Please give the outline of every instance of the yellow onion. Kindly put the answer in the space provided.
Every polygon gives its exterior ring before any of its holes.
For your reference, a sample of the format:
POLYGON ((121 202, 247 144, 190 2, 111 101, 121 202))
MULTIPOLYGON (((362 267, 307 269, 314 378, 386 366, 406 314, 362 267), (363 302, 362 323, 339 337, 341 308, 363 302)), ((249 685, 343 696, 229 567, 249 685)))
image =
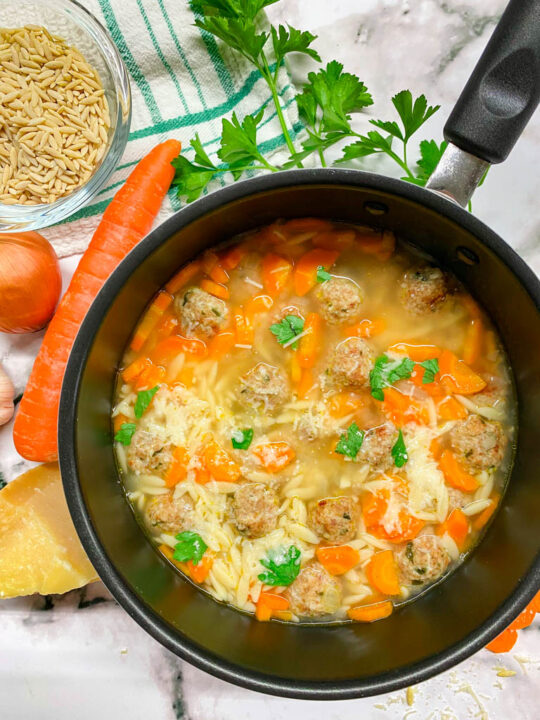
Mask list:
POLYGON ((44 327, 52 317, 61 292, 61 276, 57 257, 54 250, 48 241, 36 232, 25 232, 17 234, 0 234, 0 331, 11 333, 33 332, 44 327))

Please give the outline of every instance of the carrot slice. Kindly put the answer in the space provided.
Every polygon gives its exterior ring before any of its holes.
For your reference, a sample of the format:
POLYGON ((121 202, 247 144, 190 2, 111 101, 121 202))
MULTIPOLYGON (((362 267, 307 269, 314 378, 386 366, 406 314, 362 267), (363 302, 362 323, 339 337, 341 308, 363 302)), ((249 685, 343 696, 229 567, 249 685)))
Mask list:
POLYGON ((298 383, 297 392, 299 399, 305 399, 309 392, 312 388, 314 384, 314 380, 313 371, 308 368, 304 368, 301 372, 300 379, 298 383))
POLYGON ((134 388, 138 391, 152 388, 161 383, 165 380, 166 371, 164 367, 151 364, 139 375, 135 381, 134 388))
POLYGON ((303 332, 305 333, 300 340, 297 353, 298 357, 298 363, 301 368, 312 368, 315 364, 322 342, 322 332, 323 324, 321 316, 317 313, 309 312, 305 320, 303 332))
POLYGON ((278 295, 284 288, 288 281, 292 271, 292 263, 287 259, 273 253, 269 253, 263 257, 261 264, 261 273, 263 285, 266 292, 273 296, 278 295))
POLYGON ((344 329, 344 335, 347 337, 352 337, 369 338, 377 335, 381 333, 386 329, 387 323, 383 318, 376 318, 374 319, 363 319, 358 323, 352 326, 350 326, 344 329))
POLYGON ((290 464, 295 459, 296 455, 294 450, 286 441, 279 441, 256 445, 253 450, 253 453, 267 471, 272 473, 276 473, 282 470, 290 464))
POLYGON ((340 418, 351 414, 361 409, 365 406, 365 400, 362 396, 352 392, 342 392, 331 396, 328 401, 328 409, 331 416, 335 418, 340 418))
POLYGON ((179 335, 175 336, 180 340, 182 351, 194 356, 199 357, 204 357, 208 355, 208 350, 205 342, 197 338, 187 337, 179 335))
POLYGON ((317 281, 316 277, 318 267, 323 267, 328 270, 336 261, 339 256, 339 251, 334 251, 317 248, 309 251, 300 258, 296 266, 294 273, 294 285, 296 294, 302 296, 306 294, 315 286, 317 281))
POLYGON ((266 592, 261 592, 257 601, 255 615, 258 621, 267 621, 278 612, 282 612, 287 610, 289 606, 289 601, 283 596, 276 593, 266 592))
POLYGON ((236 335, 233 331, 222 331, 216 334, 210 341, 208 345, 208 352, 210 357, 217 359, 221 358, 229 353, 234 348, 236 341, 236 335))
POLYGON ((440 374, 436 373, 434 381, 430 382, 424 383, 424 376, 426 372, 425 368, 417 364, 414 368, 410 378, 413 383, 424 390, 429 396, 436 398, 444 397, 445 392, 438 379, 440 374))
POLYGON ((151 304, 143 318, 139 324, 133 336, 129 347, 136 352, 140 351, 146 341, 155 327, 156 327, 162 316, 173 300, 172 295, 165 291, 161 291, 151 304))
POLYGON ((187 388, 193 385, 194 377, 194 367, 187 365, 189 366, 184 365, 175 379, 179 383, 183 385, 187 388))
POLYGON ((414 539, 425 525, 423 521, 411 515, 403 508, 399 510, 396 522, 393 525, 391 530, 386 529, 383 523, 384 517, 388 507, 389 494, 388 490, 382 490, 377 493, 367 493, 362 500, 362 512, 367 531, 379 538, 388 540, 393 543, 401 543, 414 539))
POLYGON ((229 291, 227 287, 221 284, 217 283, 212 280, 208 278, 202 278, 200 285, 201 289, 221 299, 226 300, 229 298, 229 291))
POLYGON ((510 651, 514 646, 517 640, 517 631, 507 629, 486 645, 486 649, 494 653, 505 653, 510 651))
POLYGON ((143 356, 139 356, 127 367, 122 371, 122 376, 123 380, 127 383, 131 383, 148 367, 152 364, 150 358, 143 356))
POLYGON ((444 350, 439 359, 440 376, 441 382, 449 392, 467 395, 479 392, 486 387, 486 382, 452 352, 444 350))
POLYGON ((192 580, 198 584, 202 584, 206 579, 212 567, 214 560, 213 554, 208 551, 206 551, 199 563, 195 565, 192 560, 188 561, 186 564, 186 571, 192 580))
POLYGON ((175 329, 177 328, 179 323, 177 318, 171 315, 169 315, 162 320, 159 324, 157 328, 157 334, 160 338, 164 338, 170 336, 175 329))
POLYGON ((236 340, 236 344, 241 345, 245 345, 252 346, 254 337, 253 334, 253 326, 246 314, 241 306, 234 311, 233 317, 235 329, 236 340))
POLYGON ((412 422, 419 424, 429 424, 429 412, 426 406, 407 395, 392 387, 384 388, 384 400, 382 404, 382 411, 391 419, 393 423, 399 426, 412 422))
POLYGON ((229 280, 229 276, 225 269, 221 265, 218 256, 212 251, 208 251, 203 255, 202 265, 202 269, 210 278, 210 279, 219 284, 226 284, 229 280))
POLYGON ((240 478, 241 474, 240 468, 227 452, 217 444, 214 440, 210 440, 204 449, 203 456, 206 468, 216 481, 230 482, 234 483, 240 478))
POLYGON ((195 260, 182 268, 181 270, 172 277, 166 285, 165 288, 169 293, 174 294, 191 280, 201 269, 201 260, 195 260))
POLYGON ((357 232, 357 243, 362 251, 367 254, 373 255, 382 261, 388 260, 394 252, 396 243, 394 234, 389 231, 377 232, 366 229, 366 232, 357 232))
POLYGON ((241 245, 237 245, 227 250, 225 250, 221 256, 221 265, 227 270, 232 270, 236 268, 240 263, 247 253, 247 249, 241 245))
POLYGON ((347 612, 349 619, 359 622, 373 622, 387 617, 391 615, 393 611, 393 604, 389 599, 375 604, 359 606, 350 608, 347 612))
POLYGON ((433 438, 430 444, 430 451, 435 460, 439 460, 444 450, 444 448, 440 441, 438 437, 433 438))
POLYGON ((474 365, 479 359, 482 354, 484 335, 483 321, 479 318, 475 318, 468 324, 465 337, 463 352, 463 361, 469 365, 474 365))
POLYGON ((498 505, 500 498, 501 497, 497 494, 491 498, 491 504, 475 517, 472 523, 473 528, 478 531, 482 529, 488 522, 494 513, 498 505))
POLYGON ((451 450, 444 450, 439 458, 438 463, 447 483, 452 487, 463 491, 469 493, 476 491, 479 486, 478 481, 463 468, 451 450))
POLYGON ((151 353, 150 358, 154 364, 163 365, 167 364, 173 360, 177 356, 185 351, 184 344, 184 338, 174 335, 176 336, 171 336, 159 342, 151 353))
POLYGON ((316 557, 329 573, 333 575, 343 575, 359 563, 359 552, 347 545, 341 546, 319 546, 316 550, 316 557))
POLYGON ((440 401, 437 407, 438 416, 443 420, 457 420, 466 418, 468 413, 463 404, 451 396, 447 396, 440 401))
POLYGON ((412 361, 419 363, 426 361, 424 360, 439 358, 443 351, 438 347, 434 345, 420 345, 401 342, 402 343, 397 343, 389 347, 389 351, 406 354, 412 361))
POLYGON ((536 612, 533 608, 529 605, 521 612, 507 628, 509 630, 517 630, 525 628, 530 626, 533 622, 535 618, 536 612))
POLYGON ((173 459, 165 475, 165 483, 167 487, 173 487, 186 478, 187 472, 187 465, 189 461, 189 456, 185 448, 178 446, 173 452, 173 459))
POLYGON ((399 595, 401 592, 398 571, 393 552, 389 550, 386 550, 373 555, 366 567, 366 575, 369 582, 373 588, 385 595, 399 595))
POLYGON ((437 531, 437 535, 442 536, 446 533, 453 539, 460 550, 463 548, 469 531, 469 521, 467 517, 460 508, 455 508, 449 515, 445 521, 438 526, 437 531))
POLYGON ((260 294, 262 295, 256 295, 247 302, 245 308, 245 314, 252 324, 253 322, 254 316, 260 313, 266 312, 272 308, 274 301, 269 295, 260 294))

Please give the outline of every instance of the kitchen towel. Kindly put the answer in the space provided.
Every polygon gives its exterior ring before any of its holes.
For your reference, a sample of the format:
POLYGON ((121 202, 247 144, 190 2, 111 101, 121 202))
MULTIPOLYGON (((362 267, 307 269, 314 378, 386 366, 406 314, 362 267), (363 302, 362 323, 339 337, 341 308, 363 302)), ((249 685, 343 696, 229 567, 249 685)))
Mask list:
MULTIPOLYGON (((189 146, 190 140, 197 131, 212 162, 220 163, 216 156, 221 132, 221 120, 236 111, 240 118, 264 108, 266 112, 258 134, 259 145, 268 156, 280 152, 285 143, 268 88, 258 72, 242 56, 230 50, 212 36, 194 25, 198 10, 187 0, 84 0, 83 5, 97 17, 111 35, 128 69, 132 88, 133 112, 129 139, 123 158, 104 189, 84 208, 66 222, 43 232, 52 243, 60 257, 80 253, 85 249, 106 206, 138 160, 156 144, 170 137, 180 139, 186 158, 193 159, 193 151, 189 146)), ((279 91, 286 122, 294 138, 299 129, 293 90, 286 69, 282 67, 279 74, 279 91)), ((156 222, 161 222, 181 206, 172 188, 156 222)), ((224 176, 213 181, 210 190, 231 181, 231 177, 224 176)))

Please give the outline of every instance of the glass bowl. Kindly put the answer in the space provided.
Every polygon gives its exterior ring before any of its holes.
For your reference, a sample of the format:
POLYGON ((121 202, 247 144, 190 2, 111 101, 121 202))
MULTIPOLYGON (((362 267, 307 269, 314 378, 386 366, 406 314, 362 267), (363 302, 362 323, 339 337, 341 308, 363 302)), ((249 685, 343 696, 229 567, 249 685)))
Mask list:
POLYGON ((99 74, 109 106, 111 124, 108 134, 106 151, 92 175, 86 182, 71 193, 50 204, 28 205, 0 204, 0 232, 35 230, 59 223, 69 217, 89 202, 103 187, 117 166, 127 143, 131 117, 131 93, 127 70, 117 48, 106 30, 83 6, 74 0, 0 0, 0 27, 13 28, 29 25, 43 26, 51 32, 64 38, 68 44, 76 47, 99 74))

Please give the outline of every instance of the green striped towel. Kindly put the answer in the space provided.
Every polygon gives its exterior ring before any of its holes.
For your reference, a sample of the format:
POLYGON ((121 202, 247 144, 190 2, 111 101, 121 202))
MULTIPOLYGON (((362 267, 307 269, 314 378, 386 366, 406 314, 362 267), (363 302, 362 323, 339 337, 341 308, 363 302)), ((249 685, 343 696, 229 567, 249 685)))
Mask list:
MULTIPOLYGON (((188 159, 194 158, 188 141, 198 132, 209 156, 215 163, 221 132, 221 120, 236 111, 240 117, 267 108, 258 137, 262 150, 268 154, 279 153, 285 144, 268 88, 260 76, 244 58, 230 51, 206 32, 193 25, 197 14, 190 6, 188 0, 84 0, 84 4, 109 31, 129 70, 133 97, 133 115, 129 139, 123 159, 105 189, 67 223, 48 229, 45 233, 61 257, 81 252, 86 248, 100 217, 114 193, 123 182, 137 161, 157 143, 171 137, 180 139, 188 159)), ((285 68, 280 69, 280 94, 285 117, 293 137, 300 130, 292 86, 285 68)), ((158 221, 162 221, 181 206, 171 189, 158 221)), ((230 176, 214 181, 211 190, 232 180, 230 176)))

